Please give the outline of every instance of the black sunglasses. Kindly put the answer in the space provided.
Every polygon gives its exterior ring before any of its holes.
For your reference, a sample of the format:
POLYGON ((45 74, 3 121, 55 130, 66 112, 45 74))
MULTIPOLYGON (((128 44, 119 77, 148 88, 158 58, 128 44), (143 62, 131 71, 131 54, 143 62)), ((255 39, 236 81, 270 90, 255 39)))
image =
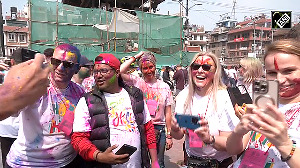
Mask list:
POLYGON ((203 70, 206 71, 210 71, 212 65, 208 64, 204 64, 200 65, 200 64, 193 63, 191 66, 192 71, 193 70, 198 70, 201 66, 203 70))
POLYGON ((51 58, 51 64, 54 66, 58 66, 62 63, 64 64, 62 65, 66 68, 71 68, 78 63, 74 63, 66 61, 62 61, 58 59, 54 58, 51 58))

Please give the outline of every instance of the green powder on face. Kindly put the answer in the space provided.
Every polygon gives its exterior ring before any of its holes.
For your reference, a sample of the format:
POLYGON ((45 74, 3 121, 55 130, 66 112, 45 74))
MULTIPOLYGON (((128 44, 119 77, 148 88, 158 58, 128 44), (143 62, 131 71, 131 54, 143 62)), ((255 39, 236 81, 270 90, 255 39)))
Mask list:
POLYGON ((113 77, 109 79, 109 84, 113 84, 117 79, 117 78, 115 73, 113 77))

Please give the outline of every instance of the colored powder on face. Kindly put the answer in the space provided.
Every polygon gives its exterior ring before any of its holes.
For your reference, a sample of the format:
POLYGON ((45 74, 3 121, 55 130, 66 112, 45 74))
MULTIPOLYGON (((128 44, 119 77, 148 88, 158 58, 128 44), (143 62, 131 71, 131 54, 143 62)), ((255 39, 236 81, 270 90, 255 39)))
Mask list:
POLYGON ((274 65, 276 70, 280 70, 279 69, 276 56, 274 56, 274 65))
POLYGON ((213 65, 213 60, 210 58, 203 59, 205 58, 203 57, 200 58, 202 59, 198 59, 194 62, 197 63, 199 63, 201 65, 206 64, 213 65))
POLYGON ((113 77, 109 79, 109 84, 111 84, 115 83, 117 79, 116 75, 115 73, 113 77))
POLYGON ((79 50, 77 49, 78 48, 69 44, 61 44, 63 45, 59 45, 58 48, 57 48, 54 50, 59 49, 64 51, 64 59, 66 59, 71 56, 72 57, 76 58, 73 61, 77 60, 75 61, 79 62, 79 59, 81 55, 79 50))

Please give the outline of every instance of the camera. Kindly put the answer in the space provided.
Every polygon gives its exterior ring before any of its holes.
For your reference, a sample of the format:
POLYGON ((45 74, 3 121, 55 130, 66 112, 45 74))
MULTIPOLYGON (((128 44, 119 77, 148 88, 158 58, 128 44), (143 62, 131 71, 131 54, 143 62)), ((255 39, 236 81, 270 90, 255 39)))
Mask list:
POLYGON ((277 108, 278 104, 279 96, 278 91, 279 93, 279 85, 278 81, 274 80, 255 80, 253 83, 253 98, 255 105, 259 107, 262 111, 266 111, 267 103, 268 103, 275 105, 277 108))
POLYGON ((19 48, 17 49, 13 52, 12 57, 15 61, 17 63, 19 63, 27 61, 31 59, 34 59, 35 58, 35 54, 40 52, 33 50, 25 48, 19 48))

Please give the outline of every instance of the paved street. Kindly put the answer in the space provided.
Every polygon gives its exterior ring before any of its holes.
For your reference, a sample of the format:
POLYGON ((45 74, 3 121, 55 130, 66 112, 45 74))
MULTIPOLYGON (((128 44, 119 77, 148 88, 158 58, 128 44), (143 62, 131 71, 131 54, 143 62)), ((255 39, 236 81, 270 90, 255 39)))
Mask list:
POLYGON ((184 157, 183 154, 182 146, 184 141, 184 138, 180 140, 177 140, 173 139, 173 147, 169 150, 165 152, 165 164, 166 168, 180 168, 180 166, 176 164, 182 162, 184 157))
MULTIPOLYGON (((176 164, 178 163, 182 161, 183 161, 183 156, 182 145, 184 140, 174 140, 173 138, 173 147, 169 150, 165 152, 165 164, 166 168, 179 168, 181 167, 176 164)), ((1 161, 0 168, 3 168, 2 163, 2 158, 0 153, 0 157, 1 161)), ((0 148, 0 152, 1 154, 1 150, 0 148)))

